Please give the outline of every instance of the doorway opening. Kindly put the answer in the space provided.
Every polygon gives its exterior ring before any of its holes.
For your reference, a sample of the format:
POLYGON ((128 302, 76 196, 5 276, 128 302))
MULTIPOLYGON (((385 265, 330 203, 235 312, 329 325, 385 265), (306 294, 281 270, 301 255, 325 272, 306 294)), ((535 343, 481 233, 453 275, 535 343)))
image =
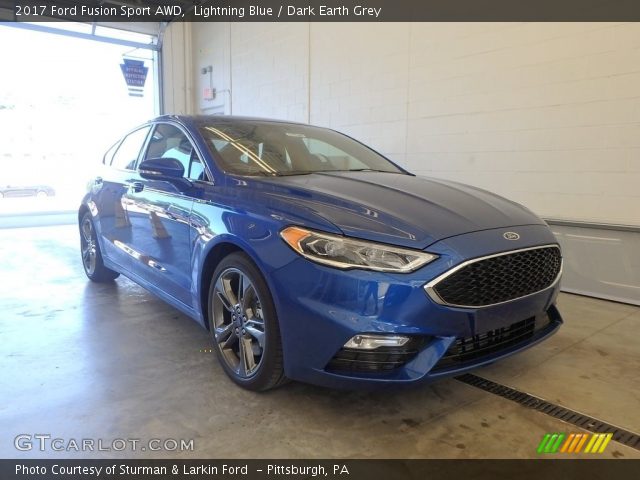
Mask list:
POLYGON ((148 37, 149 47, 132 46, 133 42, 106 42, 79 38, 71 33, 64 35, 0 25, 1 60, 4 66, 0 81, 0 136, 2 143, 0 150, 0 227, 4 219, 75 211, 84 193, 88 181, 95 172, 108 148, 128 130, 159 114, 158 56, 150 36, 124 32, 128 36, 148 37))

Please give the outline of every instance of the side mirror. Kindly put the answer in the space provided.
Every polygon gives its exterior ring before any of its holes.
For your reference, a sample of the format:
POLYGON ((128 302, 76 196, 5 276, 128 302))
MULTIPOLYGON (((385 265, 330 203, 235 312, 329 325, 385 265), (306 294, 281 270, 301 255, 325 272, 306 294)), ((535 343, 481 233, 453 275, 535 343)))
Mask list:
POLYGON ((169 181, 179 179, 183 179, 184 175, 184 167, 181 162, 174 158, 153 158, 142 161, 139 167, 140 177, 151 180, 164 180, 169 181))

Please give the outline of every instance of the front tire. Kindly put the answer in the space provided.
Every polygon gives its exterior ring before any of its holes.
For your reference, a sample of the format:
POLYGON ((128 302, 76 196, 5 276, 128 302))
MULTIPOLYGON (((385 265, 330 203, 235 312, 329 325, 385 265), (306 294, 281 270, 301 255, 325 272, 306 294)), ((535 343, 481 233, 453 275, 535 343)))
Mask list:
POLYGON ((208 316, 211 337, 219 360, 226 374, 237 384, 246 389, 256 391, 264 391, 272 389, 286 382, 283 367, 283 356, 279 326, 273 301, 266 282, 257 267, 246 254, 238 252, 226 256, 215 269, 208 296, 208 316))
POLYGON ((81 254, 82 261, 85 273, 90 280, 101 283, 112 281, 117 278, 120 274, 104 266, 103 260, 90 212, 86 212, 83 216, 80 222, 81 254))

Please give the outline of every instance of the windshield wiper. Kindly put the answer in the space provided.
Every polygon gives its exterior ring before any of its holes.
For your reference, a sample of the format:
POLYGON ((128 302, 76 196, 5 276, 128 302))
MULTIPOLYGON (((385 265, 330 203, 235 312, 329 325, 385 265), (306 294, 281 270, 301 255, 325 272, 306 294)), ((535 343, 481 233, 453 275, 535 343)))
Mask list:
POLYGON ((253 176, 259 176, 270 177, 277 176, 277 173, 273 172, 260 171, 257 171, 253 172, 229 172, 235 175, 252 177, 253 176))
POLYGON ((288 171, 278 172, 273 175, 278 176, 290 176, 303 175, 307 175, 315 173, 322 173, 319 171, 304 171, 300 170, 302 171, 288 171))
POLYGON ((360 169, 341 169, 319 170, 301 170, 293 171, 265 172, 257 172, 251 175, 272 176, 293 176, 328 173, 351 172, 375 172, 384 173, 401 174, 405 174, 405 172, 399 171, 397 172, 385 170, 381 170, 366 168, 360 169))
POLYGON ((336 173, 359 172, 370 172, 380 173, 403 174, 407 173, 400 171, 395 171, 383 170, 367 168, 361 168, 357 169, 341 169, 321 170, 315 171, 311 173, 336 173))
POLYGON ((361 168, 359 169, 337 170, 334 171, 355 172, 370 172, 385 173, 400 174, 404 174, 404 172, 398 171, 381 170, 377 169, 365 168, 361 168))

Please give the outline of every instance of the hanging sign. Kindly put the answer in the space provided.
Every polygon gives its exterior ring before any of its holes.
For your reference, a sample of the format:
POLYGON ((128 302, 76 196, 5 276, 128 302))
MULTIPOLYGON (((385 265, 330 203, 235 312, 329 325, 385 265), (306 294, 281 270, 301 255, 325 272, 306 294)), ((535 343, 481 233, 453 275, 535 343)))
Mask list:
POLYGON ((148 71, 148 67, 144 66, 144 61, 129 59, 123 59, 124 63, 120 65, 126 84, 127 84, 130 96, 139 97, 143 97, 144 87, 148 71))

